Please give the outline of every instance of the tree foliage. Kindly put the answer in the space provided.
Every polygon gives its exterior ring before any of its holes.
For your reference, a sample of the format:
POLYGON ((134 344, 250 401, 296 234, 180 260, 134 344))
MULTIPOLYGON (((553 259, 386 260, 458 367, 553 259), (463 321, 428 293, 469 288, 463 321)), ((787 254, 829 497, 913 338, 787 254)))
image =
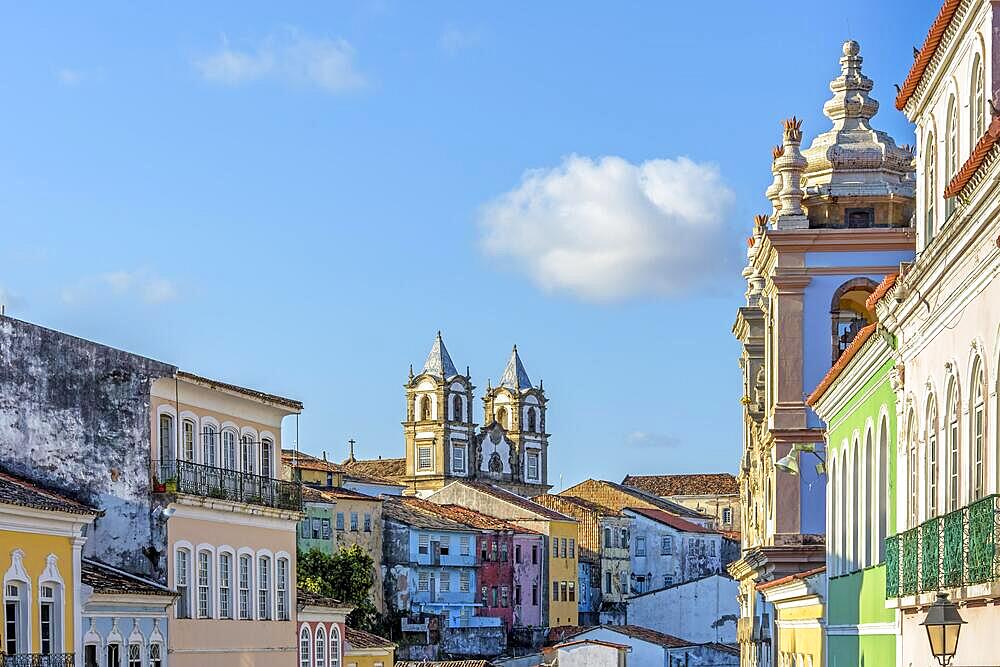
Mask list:
POLYGON ((377 631, 381 623, 371 595, 373 585, 375 581, 374 560, 359 544, 341 548, 336 554, 329 555, 315 548, 298 554, 297 565, 298 587, 325 597, 332 597, 356 608, 348 617, 348 624, 356 628, 369 631, 377 631))

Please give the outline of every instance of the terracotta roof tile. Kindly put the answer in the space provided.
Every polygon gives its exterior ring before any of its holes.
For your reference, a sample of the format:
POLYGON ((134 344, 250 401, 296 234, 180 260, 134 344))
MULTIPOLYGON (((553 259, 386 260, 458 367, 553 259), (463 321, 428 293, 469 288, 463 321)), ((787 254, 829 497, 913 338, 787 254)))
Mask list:
POLYGON ((796 573, 770 581, 761 583, 756 586, 757 591, 762 591, 796 580, 803 580, 809 577, 825 572, 826 567, 825 565, 804 572, 796 573))
POLYGON ((82 583, 92 588, 96 594, 115 594, 144 595, 162 597, 175 597, 176 594, 163 585, 157 583, 90 559, 82 559, 81 566, 81 579, 82 583))
POLYGON ((359 500, 375 502, 381 502, 381 499, 362 493, 341 487, 319 488, 307 486, 303 486, 302 491, 302 498, 304 502, 331 503, 335 503, 338 499, 347 500, 359 500))
POLYGON ((890 291, 897 281, 898 275, 894 273, 886 276, 871 295, 867 298, 865 305, 868 310, 874 313, 876 303, 886 295, 890 291))
POLYGON ((345 472, 352 474, 359 474, 378 479, 383 479, 395 482, 399 482, 406 474, 406 458, 388 458, 386 459, 377 459, 346 461, 341 464, 345 472))
POLYGON ((494 667, 493 663, 485 660, 459 660, 455 661, 397 661, 394 667, 494 667))
POLYGON ((15 505, 33 509, 84 515, 100 515, 99 511, 79 502, 72 498, 59 492, 51 490, 21 477, 0 470, 0 504, 15 505))
POLYGON ((628 475, 623 479, 622 484, 664 497, 688 495, 738 495, 739 491, 738 484, 735 476, 729 473, 704 473, 700 474, 648 475, 628 475))
POLYGON ((560 503, 566 503, 587 511, 595 513, 601 516, 621 516, 621 511, 601 504, 592 500, 575 496, 565 495, 543 494, 532 498, 533 501, 560 512, 560 503))
POLYGON ((547 640, 549 645, 562 643, 596 629, 603 629, 630 637, 642 640, 668 648, 679 648, 695 645, 690 642, 680 638, 637 625, 601 625, 586 627, 562 626, 551 628, 547 640))
POLYGON ((539 504, 527 498, 488 483, 472 480, 464 480, 458 483, 464 484, 525 510, 548 519, 576 522, 576 519, 539 504))
POLYGON ((642 515, 666 525, 671 526, 678 530, 686 532, 698 533, 719 534, 715 530, 698 525, 664 511, 655 509, 633 507, 629 507, 628 510, 642 515))
POLYGON ((957 173, 948 184, 943 195, 948 198, 958 195, 969 183, 983 164, 989 154, 1000 140, 1000 116, 993 118, 985 133, 980 139, 968 158, 957 173))
POLYGON ((510 532, 538 534, 534 531, 523 528, 505 520, 488 515, 468 508, 453 504, 434 505, 442 515, 476 529, 483 530, 512 531, 510 532))
POLYGON ((437 505, 428 501, 413 497, 385 497, 383 501, 383 517, 410 526, 435 530, 444 530, 470 532, 470 527, 449 517, 440 511, 437 505))
POLYGON ((898 110, 902 111, 909 100, 915 92, 941 41, 955 13, 961 4, 961 0, 945 0, 937 16, 929 29, 928 34, 895 100, 895 105, 898 110))
POLYGON ((589 479, 562 491, 557 495, 564 496, 581 497, 618 510, 628 507, 645 504, 655 508, 662 509, 677 516, 694 519, 706 519, 705 515, 674 501, 669 500, 644 490, 604 480, 589 479))
POLYGON ((381 637, 361 630, 346 626, 345 638, 352 648, 359 648, 363 649, 374 648, 394 649, 397 645, 387 639, 381 637))
POLYGON ((296 592, 297 598, 297 604, 301 607, 306 605, 311 606, 331 608, 339 608, 349 606, 334 598, 322 596, 302 588, 298 588, 296 592))
POLYGON ((868 340, 877 329, 877 323, 873 323, 861 329, 849 345, 807 399, 806 403, 810 406, 814 406, 822 397, 868 340))
POLYGON ((282 449, 282 462, 293 467, 306 470, 315 470, 340 473, 344 472, 344 468, 340 465, 302 452, 298 452, 288 449, 282 449))
POLYGON ((273 403, 295 411, 301 411, 304 407, 300 401, 275 395, 204 377, 191 373, 178 370, 176 374, 178 378, 185 379, 214 388, 222 389, 247 396, 263 402, 273 403))

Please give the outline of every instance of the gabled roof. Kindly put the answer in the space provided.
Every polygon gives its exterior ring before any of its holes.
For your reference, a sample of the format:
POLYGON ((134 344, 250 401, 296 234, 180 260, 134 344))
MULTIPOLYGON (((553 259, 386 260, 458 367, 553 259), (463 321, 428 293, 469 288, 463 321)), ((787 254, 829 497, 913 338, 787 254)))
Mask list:
POLYGON ((0 504, 14 505, 39 510, 93 516, 100 515, 99 511, 84 504, 60 492, 51 490, 21 477, 0 470, 0 504))
POLYGON ((633 638, 638 639, 667 648, 680 648, 694 646, 692 642, 670 635, 637 625, 599 625, 586 627, 560 627, 552 628, 548 637, 548 643, 564 643, 574 637, 578 637, 594 630, 603 629, 633 638))
POLYGON ((291 449, 282 449, 282 462, 288 465, 299 469, 324 471, 340 473, 344 471, 343 466, 302 452, 297 452, 291 449))
POLYGON ((943 195, 947 198, 956 196, 967 186, 982 166, 989 154, 1000 141, 1000 115, 993 118, 984 135, 980 138, 969 157, 946 187, 943 195))
POLYGON ((341 466, 343 471, 350 476, 366 477, 375 481, 403 486, 397 482, 406 475, 406 458, 381 458, 363 460, 345 461, 341 466))
POLYGON ((811 394, 807 398, 806 403, 812 407, 818 402, 839 376, 847 367, 851 361, 875 332, 877 328, 877 323, 873 323, 861 329, 855 337, 811 394))
POLYGON ((887 274, 875 291, 866 299, 865 306, 870 312, 875 312, 875 306, 879 300, 883 298, 892 288, 895 284, 898 277, 897 273, 887 274))
POLYGON ((482 530, 507 531, 521 533, 538 534, 530 529, 523 528, 503 519, 490 516, 472 509, 453 504, 444 504, 440 505, 431 503, 441 515, 464 524, 469 527, 482 530))
POLYGON ((208 378, 187 372, 178 370, 176 374, 177 378, 186 380, 212 388, 219 389, 243 395, 265 403, 271 403, 291 410, 295 412, 301 412, 303 408, 301 401, 280 396, 208 378))
POLYGON ((822 573, 827 569, 825 565, 810 570, 785 576, 774 580, 758 584, 755 588, 759 591, 767 590, 796 580, 803 580, 822 573))
POLYGON ((346 640, 352 648, 363 649, 392 649, 396 648, 396 644, 387 639, 381 637, 377 635, 354 628, 346 626, 345 636, 346 640))
POLYGON ((84 558, 81 562, 81 580, 83 584, 91 587, 96 594, 110 594, 139 595, 175 598, 176 594, 166 587, 156 582, 126 572, 91 559, 84 558))
POLYGON ((583 639, 581 640, 577 640, 569 641, 558 644, 554 647, 555 649, 566 648, 579 645, 595 645, 604 646, 620 650, 624 649, 630 651, 631 647, 624 644, 620 644, 594 639, 583 639))
POLYGON ((589 479, 560 492, 558 495, 579 497, 599 503, 620 511, 625 508, 635 506, 635 501, 661 509, 681 517, 705 520, 706 516, 681 504, 642 490, 605 480, 589 479))
POLYGON ((519 357, 516 344, 514 346, 511 355, 499 382, 499 386, 520 390, 529 389, 533 386, 519 357))
POLYGON ((463 480, 454 483, 466 485, 517 507, 546 519, 577 522, 571 517, 539 504, 529 499, 489 483, 476 480, 463 480))
POLYGON ((718 535, 717 531, 690 522, 662 510, 636 507, 627 507, 626 510, 639 514, 662 524, 670 526, 680 531, 686 532, 718 535))
POLYGON ((383 519, 388 520, 393 520, 412 527, 435 530, 470 532, 471 528, 466 525, 448 517, 439 510, 438 506, 433 503, 413 497, 384 497, 383 502, 383 519))
POLYGON ((902 111, 918 87, 923 76, 931 62, 944 35, 962 0, 945 0, 929 30, 928 34, 895 100, 895 105, 898 110, 902 111))
POLYGON ((301 608, 305 606, 310 606, 334 609, 352 606, 344 603, 334 598, 322 596, 302 588, 298 588, 296 592, 298 606, 301 608))
POLYGON ((447 379, 457 375, 459 375, 444 344, 440 330, 438 332, 423 366, 422 373, 439 377, 443 379, 447 379))
POLYGON ((632 487, 663 497, 691 495, 739 495, 738 483, 735 476, 729 473, 701 473, 699 474, 646 475, 627 475, 621 483, 625 486, 632 487))
MULTIPOLYGON (((561 504, 565 504, 572 505, 580 511, 592 513, 601 516, 621 516, 621 511, 601 504, 591 500, 574 496, 550 494, 542 494, 531 498, 535 502, 559 511, 561 504)), ((564 510, 568 513, 572 510, 564 510)))
POLYGON ((318 488, 305 485, 302 488, 302 498, 303 502, 323 503, 336 503, 337 500, 354 500, 376 502, 381 502, 382 499, 352 490, 341 487, 328 487, 318 488))

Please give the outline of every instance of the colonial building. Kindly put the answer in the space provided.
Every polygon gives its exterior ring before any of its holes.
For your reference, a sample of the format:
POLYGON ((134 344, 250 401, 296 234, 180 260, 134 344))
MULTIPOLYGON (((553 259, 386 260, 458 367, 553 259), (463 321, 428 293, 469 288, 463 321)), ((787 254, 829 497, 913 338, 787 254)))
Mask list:
POLYGON ((676 502, 713 519, 712 527, 721 531, 738 531, 740 526, 740 505, 739 486, 736 477, 729 473, 703 473, 699 474, 653 475, 628 475, 622 480, 622 485, 639 489, 662 498, 676 502))
POLYGON ((895 102, 917 128, 917 256, 880 303, 880 320, 896 340, 902 364, 896 388, 900 414, 895 464, 900 485, 895 508, 897 533, 885 543, 888 604, 900 611, 902 640, 897 644, 897 665, 930 664, 932 657, 922 623, 926 606, 942 591, 958 604, 964 621, 954 665, 996 663, 996 629, 1000 624, 996 519, 1000 483, 996 415, 1000 414, 997 386, 1000 363, 1000 247, 1000 120, 994 112, 1000 102, 1000 4, 986 0, 948 0, 943 2, 895 102))
POLYGON ((704 577, 635 595, 628 599, 628 623, 652 629, 666 634, 684 638, 695 643, 714 642, 736 646, 736 628, 739 611, 737 600, 738 584, 726 574, 714 574, 704 577))
MULTIPOLYGON (((886 567, 883 545, 887 534, 895 534, 896 467, 891 464, 896 448, 898 412, 895 388, 900 379, 894 340, 877 321, 863 328, 806 401, 826 424, 828 465, 826 537, 827 611, 825 621, 828 665, 896 665, 896 640, 899 630, 895 611, 885 607, 886 567)), ((889 275, 867 302, 867 308, 879 317, 885 314, 885 294, 894 286, 896 274, 889 275)), ((766 591, 767 599, 776 599, 796 589, 801 592, 808 582, 800 582, 766 591)), ((797 652, 786 647, 785 654, 793 655, 797 652)))
POLYGON ((626 508, 640 508, 657 509, 686 520, 700 526, 708 526, 713 522, 710 518, 697 511, 683 505, 636 488, 630 487, 604 480, 589 479, 562 491, 557 495, 561 496, 581 498, 605 507, 620 511, 626 508))
POLYGON ((741 346, 740 366, 743 374, 743 447, 740 470, 742 558, 729 566, 730 573, 741 582, 739 635, 743 664, 775 665, 773 614, 758 593, 757 584, 815 568, 824 563, 825 475, 813 465, 823 458, 823 424, 803 400, 862 328, 874 319, 864 303, 881 280, 912 257, 914 196, 913 153, 870 125, 879 105, 869 94, 874 84, 862 72, 859 44, 850 40, 843 45, 839 75, 829 84, 833 95, 823 107, 833 127, 815 137, 808 149, 802 150, 802 122, 794 117, 785 121, 782 142, 773 152, 773 184, 765 191, 772 208, 770 215, 757 216, 748 244, 746 304, 739 309, 733 331, 741 346), (812 445, 819 457, 802 456, 798 475, 780 471, 775 463, 795 453, 792 445, 812 445))
POLYGON ((631 578, 629 594, 642 593, 723 572, 727 562, 723 558, 725 537, 711 529, 685 520, 658 509, 640 508, 625 508, 622 513, 631 520, 630 536, 631 578))
MULTIPOLYGON (((825 565, 811 570, 760 583, 757 587, 767 603, 775 610, 775 628, 776 666, 785 667, 854 664, 853 662, 827 661, 824 651, 826 609, 824 603, 827 598, 825 565)), ((873 665, 888 665, 892 663, 873 661, 858 664, 873 665)))
POLYGON ((484 425, 480 428, 475 421, 473 409, 474 389, 468 369, 464 375, 458 372, 439 332, 420 372, 414 376, 412 368, 405 386, 406 411, 403 423, 405 450, 404 459, 356 460, 353 455, 344 462, 344 469, 404 483, 407 494, 424 497, 457 479, 483 479, 524 496, 531 496, 548 491, 547 476, 548 435, 545 431, 546 399, 541 383, 536 387, 529 378, 515 346, 496 387, 488 384, 484 398, 484 425))

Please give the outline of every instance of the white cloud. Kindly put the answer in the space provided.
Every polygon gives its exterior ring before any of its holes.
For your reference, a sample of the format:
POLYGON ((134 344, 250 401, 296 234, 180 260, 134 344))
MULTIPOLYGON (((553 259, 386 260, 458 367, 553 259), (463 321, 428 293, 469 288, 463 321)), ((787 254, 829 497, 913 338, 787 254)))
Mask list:
POLYGON ((111 296, 138 300, 143 303, 155 305, 177 299, 179 295, 177 288, 172 282, 146 269, 139 269, 134 271, 116 271, 93 276, 84 277, 75 284, 64 289, 61 296, 65 304, 76 305, 87 303, 111 296))
POLYGON ((265 80, 272 80, 306 86, 315 86, 333 94, 365 87, 366 79, 355 67, 355 50, 346 40, 310 37, 295 29, 287 29, 271 35, 255 46, 242 50, 232 47, 224 36, 220 50, 194 61, 194 65, 205 80, 230 85, 237 85, 265 80))
POLYGON ((535 283, 547 291, 566 292, 586 300, 606 302, 644 295, 679 295, 714 282, 737 250, 729 233, 728 217, 735 197, 714 165, 697 163, 685 157, 651 160, 636 165, 616 156, 594 159, 571 155, 557 167, 526 171, 519 186, 485 205, 480 212, 482 250, 527 275, 535 283))
POLYGON ((68 86, 76 86, 82 83, 85 77, 84 72, 80 70, 69 68, 61 68, 56 73, 57 80, 62 84, 68 86))
POLYGON ((463 30, 453 26, 448 26, 442 33, 439 39, 439 47, 448 54, 453 56, 464 50, 477 46, 480 42, 480 35, 478 32, 463 30))
POLYGON ((630 433, 626 437, 626 444, 631 446, 644 448, 663 449, 676 447, 680 444, 677 438, 670 435, 659 433, 653 433, 642 431, 635 431, 630 433))

